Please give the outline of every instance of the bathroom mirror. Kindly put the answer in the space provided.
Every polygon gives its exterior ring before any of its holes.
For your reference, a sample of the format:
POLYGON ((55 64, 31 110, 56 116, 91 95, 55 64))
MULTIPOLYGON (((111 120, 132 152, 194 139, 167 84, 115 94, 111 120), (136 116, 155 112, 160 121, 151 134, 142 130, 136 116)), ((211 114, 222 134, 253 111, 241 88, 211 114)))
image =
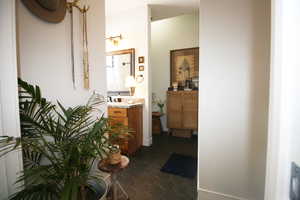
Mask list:
POLYGON ((125 82, 127 77, 130 76, 134 76, 135 74, 135 49, 130 49, 116 51, 108 52, 106 56, 107 86, 108 94, 114 95, 115 94, 128 94, 128 88, 125 87, 125 82))

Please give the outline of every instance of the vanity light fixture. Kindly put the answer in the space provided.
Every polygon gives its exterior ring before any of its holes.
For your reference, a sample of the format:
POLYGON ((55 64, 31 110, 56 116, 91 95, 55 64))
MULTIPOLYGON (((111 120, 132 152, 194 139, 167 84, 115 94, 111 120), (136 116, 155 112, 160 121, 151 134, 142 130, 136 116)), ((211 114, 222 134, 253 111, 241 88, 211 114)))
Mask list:
POLYGON ((115 46, 118 46, 120 41, 123 39, 122 35, 121 34, 117 36, 111 36, 105 39, 108 40, 115 46))

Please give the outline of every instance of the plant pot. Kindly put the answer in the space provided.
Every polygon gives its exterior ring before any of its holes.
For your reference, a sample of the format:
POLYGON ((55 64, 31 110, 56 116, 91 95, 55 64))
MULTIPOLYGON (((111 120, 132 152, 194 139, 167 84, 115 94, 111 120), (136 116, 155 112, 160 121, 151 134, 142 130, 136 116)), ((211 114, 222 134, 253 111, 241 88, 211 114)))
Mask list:
POLYGON ((108 186, 105 181, 100 178, 97 180, 93 180, 89 181, 89 187, 91 187, 87 189, 86 199, 89 200, 106 200, 106 198, 108 190, 108 186))
POLYGON ((113 165, 118 164, 121 162, 121 152, 118 148, 118 150, 116 150, 112 152, 111 153, 109 156, 109 163, 113 165))

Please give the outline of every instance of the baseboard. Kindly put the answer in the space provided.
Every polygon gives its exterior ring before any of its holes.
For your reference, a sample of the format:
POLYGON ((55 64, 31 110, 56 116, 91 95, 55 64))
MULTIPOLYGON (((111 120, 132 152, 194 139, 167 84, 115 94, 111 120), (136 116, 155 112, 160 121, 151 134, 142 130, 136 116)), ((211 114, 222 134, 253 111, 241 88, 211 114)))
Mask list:
POLYGON ((247 200, 247 199, 240 197, 235 196, 227 194, 221 193, 214 191, 209 190, 201 188, 198 188, 198 200, 247 200))
POLYGON ((143 140, 143 144, 141 145, 148 147, 152 145, 152 134, 148 136, 142 136, 144 137, 143 140))

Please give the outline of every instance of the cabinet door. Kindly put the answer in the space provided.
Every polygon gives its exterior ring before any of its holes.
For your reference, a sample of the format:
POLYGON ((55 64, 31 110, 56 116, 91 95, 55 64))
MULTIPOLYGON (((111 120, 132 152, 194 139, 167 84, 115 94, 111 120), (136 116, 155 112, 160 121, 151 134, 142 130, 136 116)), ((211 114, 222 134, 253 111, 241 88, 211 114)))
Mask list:
POLYGON ((168 92, 167 97, 167 116, 168 128, 182 128, 182 104, 181 95, 180 93, 172 92, 168 92))
POLYGON ((182 113, 183 123, 182 125, 184 129, 197 129, 198 125, 198 93, 194 92, 190 92, 182 95, 182 104, 183 102, 182 113))
POLYGON ((142 132, 143 127, 142 122, 143 124, 143 119, 142 106, 133 106, 135 107, 131 107, 128 112, 129 124, 129 128, 133 130, 134 131, 133 135, 135 136, 129 140, 129 148, 128 150, 130 155, 131 154, 135 153, 142 145, 143 137, 143 130, 142 132))
POLYGON ((122 124, 126 126, 128 126, 128 118, 126 117, 110 117, 110 121, 111 125, 122 124))
MULTIPOLYGON (((128 123, 128 118, 126 117, 113 117, 109 116, 110 118, 110 125, 122 124, 126 126, 128 126, 129 122, 128 123)), ((124 154, 128 154, 128 142, 124 142, 123 144, 119 144, 121 151, 124 154)))

